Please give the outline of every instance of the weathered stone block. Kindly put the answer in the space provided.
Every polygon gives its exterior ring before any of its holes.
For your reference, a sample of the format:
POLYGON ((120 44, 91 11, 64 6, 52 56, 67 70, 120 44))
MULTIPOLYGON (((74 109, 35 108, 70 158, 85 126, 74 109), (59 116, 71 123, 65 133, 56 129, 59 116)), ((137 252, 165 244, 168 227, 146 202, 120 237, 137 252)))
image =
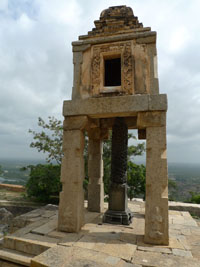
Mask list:
POLYGON ((102 212, 104 208, 104 196, 103 175, 103 162, 102 157, 103 149, 103 145, 101 140, 96 140, 89 138, 88 155, 89 153, 88 162, 88 174, 89 178, 88 191, 88 209, 89 211, 98 212, 102 212))
POLYGON ((73 191, 67 192, 67 190, 64 190, 64 191, 60 193, 60 203, 59 208, 58 225, 58 229, 59 231, 70 232, 77 232, 80 230, 84 223, 84 199, 83 188, 82 190, 81 186, 79 191, 73 191))
POLYGON ((62 231, 71 232, 75 232, 79 231, 84 223, 84 194, 82 185, 84 177, 84 160, 83 156, 84 142, 84 135, 82 131, 78 130, 74 130, 72 131, 64 131, 64 137, 63 139, 64 143, 63 147, 64 152, 64 156, 62 161, 61 176, 61 181, 63 186, 62 191, 60 194, 59 212, 58 221, 58 229, 62 231))
POLYGON ((156 127, 165 126, 166 124, 166 112, 164 111, 155 111, 149 112, 149 111, 147 112, 139 112, 137 118, 137 126, 140 130, 141 127, 142 129, 148 127, 156 127))
POLYGON ((94 183, 90 184, 89 182, 88 186, 88 210, 92 212, 103 212, 104 208, 104 186, 102 181, 100 184, 96 184, 94 183))
POLYGON ((146 167, 146 199, 145 226, 145 242, 153 244, 168 245, 169 241, 168 224, 168 175, 167 171, 166 148, 166 127, 147 127, 146 131, 147 133, 147 144, 146 167))
POLYGON ((134 116, 138 112, 151 110, 149 111, 163 110, 163 111, 167 110, 167 100, 166 95, 156 95, 152 96, 146 95, 127 95, 127 96, 99 98, 92 98, 81 100, 77 99, 72 101, 64 101, 63 112, 63 116, 70 116, 87 115, 92 117, 101 118, 107 117, 126 116, 130 116, 130 115, 134 116))
POLYGON ((63 127, 64 131, 71 130, 81 130, 85 128, 86 128, 88 121, 88 120, 87 116, 74 116, 72 117, 65 117, 64 124, 63 122, 63 127))
POLYGON ((159 111, 160 110, 167 111, 168 106, 167 101, 167 95, 165 94, 159 94, 159 98, 158 95, 149 95, 149 110, 151 111, 155 110, 159 111))

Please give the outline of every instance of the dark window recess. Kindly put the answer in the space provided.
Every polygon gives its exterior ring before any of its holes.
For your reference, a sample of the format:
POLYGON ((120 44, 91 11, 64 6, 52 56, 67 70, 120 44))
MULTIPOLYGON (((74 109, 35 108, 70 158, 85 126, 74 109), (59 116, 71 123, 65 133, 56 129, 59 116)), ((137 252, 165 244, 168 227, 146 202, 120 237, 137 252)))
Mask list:
POLYGON ((113 59, 105 59, 105 63, 104 61, 105 67, 105 82, 104 86, 121 86, 121 58, 115 58, 113 59))

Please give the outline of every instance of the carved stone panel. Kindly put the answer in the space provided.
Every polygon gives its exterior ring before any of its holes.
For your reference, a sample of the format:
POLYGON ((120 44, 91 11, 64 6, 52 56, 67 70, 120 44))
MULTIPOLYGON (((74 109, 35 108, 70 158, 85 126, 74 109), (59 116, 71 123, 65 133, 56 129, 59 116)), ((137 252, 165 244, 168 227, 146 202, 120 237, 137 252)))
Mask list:
POLYGON ((91 75, 92 87, 92 91, 93 95, 98 95, 102 93, 114 93, 129 94, 133 94, 134 90, 133 75, 134 72, 133 67, 133 59, 131 51, 131 40, 126 42, 121 42, 98 45, 93 46, 92 54, 91 75), (105 58, 115 58, 116 56, 121 58, 121 86, 111 87, 106 87, 104 84, 104 62, 105 58))

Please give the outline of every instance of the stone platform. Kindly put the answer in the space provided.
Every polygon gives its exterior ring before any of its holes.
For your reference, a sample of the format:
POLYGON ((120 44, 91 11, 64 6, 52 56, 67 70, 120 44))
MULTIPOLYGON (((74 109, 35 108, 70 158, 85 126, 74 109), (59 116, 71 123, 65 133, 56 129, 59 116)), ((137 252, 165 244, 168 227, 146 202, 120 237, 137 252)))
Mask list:
MULTIPOLYGON (((193 267, 200 266, 200 228, 197 223, 187 211, 169 211, 170 241, 169 246, 158 246, 145 244, 143 240, 144 236, 144 212, 145 210, 143 202, 134 201, 129 203, 129 208, 134 214, 133 223, 128 226, 102 224, 102 214, 89 212, 85 213, 86 224, 79 233, 66 233, 57 231, 57 207, 37 209, 21 216, 22 221, 25 218, 30 221, 28 225, 18 230, 11 235, 5 237, 3 247, 0 251, 0 266, 4 267, 25 266, 39 267, 40 266, 50 266, 54 267, 59 266, 89 266, 113 266, 122 267, 135 266, 140 267, 145 266, 158 267, 172 266, 193 267)), ((107 208, 105 203, 105 210, 107 208)))

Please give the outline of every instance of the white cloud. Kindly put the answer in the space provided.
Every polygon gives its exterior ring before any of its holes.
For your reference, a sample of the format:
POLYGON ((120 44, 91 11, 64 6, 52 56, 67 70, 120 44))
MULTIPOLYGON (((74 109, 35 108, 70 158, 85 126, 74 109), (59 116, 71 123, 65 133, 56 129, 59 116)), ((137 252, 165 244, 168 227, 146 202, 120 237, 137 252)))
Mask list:
POLYGON ((76 0, 70 0, 72 1, 65 0, 61 0, 57 1, 53 0, 47 0, 39 1, 41 0, 37 0, 35 1, 39 9, 38 14, 38 18, 43 22, 47 23, 51 23, 66 24, 72 26, 79 24, 79 20, 81 15, 81 7, 76 0))
POLYGON ((189 31, 184 27, 180 26, 172 31, 171 36, 169 38, 169 51, 174 53, 184 49, 187 45, 189 41, 190 37, 189 31))
POLYGON ((27 14, 23 13, 18 20, 19 21, 17 21, 20 27, 25 30, 30 30, 34 25, 35 24, 33 20, 28 17, 27 14))
POLYGON ((198 160, 197 154, 200 149, 200 111, 199 107, 200 101, 200 73, 199 69, 200 55, 199 51, 200 39, 198 34, 200 26, 199 16, 200 2, 196 0, 191 1, 181 0, 172 1, 168 0, 163 1, 155 0, 122 0, 104 0, 100 1, 86 0, 58 0, 18 0, 12 1, 0 0, 0 7, 0 126, 1 130, 0 137, 0 157, 11 157, 11 153, 23 157, 32 157, 34 152, 29 149, 28 145, 31 141, 31 137, 27 132, 29 128, 37 128, 37 116, 46 117, 52 115, 62 118, 62 101, 71 97, 73 73, 71 42, 78 39, 79 35, 85 34, 94 27, 93 21, 99 18, 100 12, 108 6, 125 4, 132 7, 135 14, 145 27, 150 26, 157 31, 158 63, 158 72, 160 84, 160 92, 168 94, 169 105, 168 116, 168 150, 169 161, 179 161, 198 160))
POLYGON ((7 10, 8 6, 8 0, 1 0, 0 3, 0 11, 4 11, 7 10))

